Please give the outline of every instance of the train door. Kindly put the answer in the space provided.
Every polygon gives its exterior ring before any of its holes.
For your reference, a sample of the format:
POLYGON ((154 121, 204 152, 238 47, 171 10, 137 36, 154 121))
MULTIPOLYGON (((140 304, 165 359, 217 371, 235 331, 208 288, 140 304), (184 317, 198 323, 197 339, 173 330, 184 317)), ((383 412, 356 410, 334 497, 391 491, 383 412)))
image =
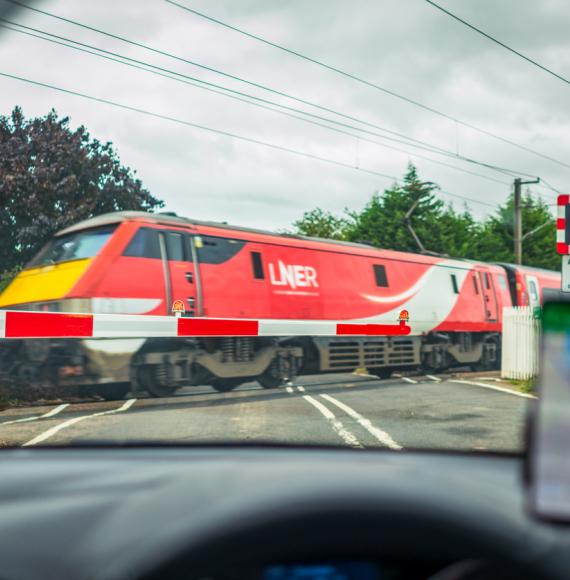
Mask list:
POLYGON ((482 292, 485 304, 485 316, 488 321, 496 321, 498 318, 498 306, 492 277, 489 271, 484 270, 479 272, 482 292))
POLYGON ((528 305, 531 307, 535 307, 540 306, 540 301, 539 286, 537 277, 528 275, 527 274, 526 279, 528 294, 528 305))
POLYGON ((167 257, 165 264, 167 271, 167 278, 170 283, 170 298, 168 306, 168 313, 170 313, 173 301, 181 299, 185 305, 185 316, 201 316, 201 291, 198 267, 195 262, 195 254, 193 250, 194 238, 178 231, 165 231, 160 233, 161 247, 161 253, 167 257))

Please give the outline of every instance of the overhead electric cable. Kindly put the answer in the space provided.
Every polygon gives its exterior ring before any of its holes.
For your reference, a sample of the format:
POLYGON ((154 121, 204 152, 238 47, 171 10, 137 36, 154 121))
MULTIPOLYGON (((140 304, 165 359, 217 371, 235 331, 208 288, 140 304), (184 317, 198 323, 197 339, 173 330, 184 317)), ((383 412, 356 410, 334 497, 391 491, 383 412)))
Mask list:
MULTIPOLYGON (((285 105, 220 85, 206 81, 155 65, 114 52, 110 51, 84 43, 65 37, 27 26, 5 19, 0 18, 0 20, 22 29, 35 32, 45 36, 38 36, 46 40, 57 39, 83 47, 86 47, 105 54, 115 56, 126 61, 143 65, 148 68, 167 73, 169 75, 158 75, 176 80, 171 75, 192 81, 194 83, 185 83, 194 86, 198 83, 224 91, 226 93, 218 93, 218 91, 211 91, 220 94, 230 93, 253 100, 259 103, 263 103, 307 116, 316 119, 344 127, 383 139, 416 148, 422 149, 454 159, 472 164, 513 177, 519 175, 535 178, 536 176, 515 170, 506 168, 476 160, 433 145, 383 128, 376 125, 370 125, 375 126, 384 131, 401 136, 408 141, 403 141, 346 123, 318 115, 299 109, 285 105), (51 38, 45 38, 46 35, 51 38)), ((369 139, 360 138, 363 140, 386 147, 388 146, 369 139)), ((271 107, 263 107, 259 105, 260 107, 286 114, 271 107)), ((333 128, 318 123, 312 122, 315 124, 333 130, 333 128)), ((331 109, 326 109, 335 114, 343 115, 331 109)), ((295 115, 287 115, 302 120, 304 119, 295 115)), ((59 42, 56 44, 62 44, 71 48, 76 48, 59 42)), ((480 176, 483 175, 472 172, 467 172, 480 176)), ((246 101, 253 105, 257 104, 250 101, 246 101)), ((18 33, 23 31, 12 29, 18 33)), ((364 121, 356 119, 359 122, 364 123, 364 121)), ((493 178, 482 176, 492 180, 493 178)), ((463 171, 460 167, 456 169, 463 171)), ((127 38, 126 42, 130 42, 127 38)), ((229 94, 225 96, 233 96, 229 94)), ((437 163, 438 161, 432 160, 437 163)))
MULTIPOLYGON (((269 106, 248 100, 252 96, 245 93, 238 93, 249 98, 245 98, 224 92, 232 90, 225 87, 211 83, 204 83, 211 86, 203 86, 204 82, 151 64, 116 53, 104 50, 93 46, 16 23, 0 18, 0 22, 8 22, 12 25, 0 24, 2 28, 59 45, 149 73, 239 101, 336 132, 372 144, 431 162, 460 172, 505 185, 510 185, 510 183, 476 172, 470 171, 415 152, 409 151, 383 143, 297 115, 269 106), (22 30, 12 26, 16 26, 26 29, 22 30), (86 46, 94 50, 82 48, 86 46), (196 83, 186 79, 196 80, 196 83), (118 57, 106 56, 110 54, 118 57), (215 86, 222 90, 210 87, 215 86)), ((282 107, 278 103, 262 100, 275 106, 282 107)), ((317 118, 329 121, 329 119, 317 116, 317 118)), ((290 110, 303 111, 287 107, 290 110)))
MULTIPOLYGON (((317 155, 304 151, 287 147, 231 132, 184 120, 178 118, 110 100, 50 84, 3 72, 0 72, 0 76, 78 97, 159 119, 168 121, 188 127, 201 130, 253 144, 292 154, 298 156, 377 176, 397 182, 399 178, 376 171, 355 166, 341 161, 317 155)), ((492 204, 445 191, 441 193, 483 205, 496 207, 492 204)))
MULTIPOLYGON (((570 80, 557 73, 552 70, 504 43, 491 35, 485 32, 441 6, 430 0, 424 0, 429 4, 459 22, 488 39, 535 66, 547 73, 557 78, 567 84, 570 84, 570 80)), ((170 0, 165 1, 172 3, 170 0)))
MULTIPOLYGON (((238 81, 310 106, 321 109, 366 125, 373 126, 368 122, 339 112, 306 100, 243 78, 190 60, 136 41, 131 40, 113 33, 108 32, 86 24, 79 22, 30 6, 17 0, 3 0, 30 10, 74 25, 130 44, 173 59, 238 81)), ((513 172, 509 170, 508 173, 533 177, 537 176, 520 172, 513 172)), ((448 117, 455 121, 471 128, 476 128, 454 118, 448 117)), ((489 168, 493 168, 500 171, 500 168, 493 167, 491 164, 480 164, 489 168)), ((570 164, 565 166, 570 168, 570 164)), ((387 131, 385 128, 380 129, 387 131)))
MULTIPOLYGON (((271 41, 258 35, 253 34, 181 4, 172 0, 165 1, 186 11, 248 37, 322 67, 352 80, 370 87, 415 106, 488 136, 565 167, 570 168, 570 164, 506 138, 468 122, 459 119, 449 114, 394 91, 342 69, 271 41)), ((15 0, 7 0, 19 4, 22 4, 15 0)))

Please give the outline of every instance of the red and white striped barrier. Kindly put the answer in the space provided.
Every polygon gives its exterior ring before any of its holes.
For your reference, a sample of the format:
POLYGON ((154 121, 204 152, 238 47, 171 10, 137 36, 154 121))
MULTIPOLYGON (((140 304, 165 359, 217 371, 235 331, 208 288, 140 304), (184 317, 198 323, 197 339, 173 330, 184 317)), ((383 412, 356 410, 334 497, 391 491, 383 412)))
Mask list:
POLYGON ((569 211, 570 199, 570 195, 566 194, 560 194, 557 199, 557 222, 556 220, 557 230, 556 246, 558 254, 570 254, 570 241, 567 237, 566 233, 567 231, 566 227, 568 218, 567 212, 569 211))
POLYGON ((333 321, 291 320, 266 320, 206 318, 179 318, 168 316, 59 313, 19 311, 0 311, 0 338, 12 339, 33 338, 136 338, 169 337, 278 336, 333 336, 408 335, 412 329, 403 321, 397 324, 381 324, 349 323, 333 321))

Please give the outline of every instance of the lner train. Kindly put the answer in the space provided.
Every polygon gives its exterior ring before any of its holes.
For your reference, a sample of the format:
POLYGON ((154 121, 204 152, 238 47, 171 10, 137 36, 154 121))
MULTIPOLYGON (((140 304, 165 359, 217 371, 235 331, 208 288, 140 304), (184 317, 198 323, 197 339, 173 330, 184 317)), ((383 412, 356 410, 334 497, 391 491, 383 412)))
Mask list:
POLYGON ((493 264, 378 249, 367 245, 275 233, 183 218, 172 214, 121 212, 97 216, 59 232, 0 295, 0 309, 163 315, 169 315, 174 301, 183 300, 186 316, 265 319, 328 320, 395 324, 402 308, 410 312, 410 336, 328 337, 249 337, 190 339, 21 341, 5 345, 0 354, 0 370, 24 379, 47 379, 58 384, 96 384, 100 395, 111 397, 124 395, 131 382, 157 396, 169 394, 183 384, 210 384, 222 391, 255 378, 264 387, 273 387, 296 374, 346 372, 362 366, 378 377, 388 377, 393 371, 421 367, 435 371, 462 364, 485 370, 496 367, 499 359, 502 307, 514 305, 540 306, 545 296, 560 289, 560 273, 506 264, 493 264))

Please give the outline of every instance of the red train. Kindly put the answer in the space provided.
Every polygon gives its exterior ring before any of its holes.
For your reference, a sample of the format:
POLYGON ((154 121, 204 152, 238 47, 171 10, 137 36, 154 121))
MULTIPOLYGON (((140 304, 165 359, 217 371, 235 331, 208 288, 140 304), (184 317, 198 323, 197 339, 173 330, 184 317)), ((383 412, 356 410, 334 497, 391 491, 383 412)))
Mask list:
MULTIPOLYGON (((126 389, 128 379, 157 395, 167 394, 182 384, 211 384, 222 391, 252 378, 269 388, 298 373, 340 372, 365 367, 378 376, 388 376, 393 370, 422 366, 436 371, 459 364, 492 369, 499 360, 502 307, 514 305, 539 306, 547 294, 560 291, 560 273, 505 264, 490 264, 377 249, 370 246, 273 233, 183 218, 172 214, 122 212, 95 217, 58 233, 0 296, 0 308, 169 315, 174 300, 183 300, 187 316, 271 319, 334 320, 395 323, 401 309, 409 310, 412 333, 406 337, 307 338, 285 337, 281 339, 243 338, 148 340, 142 344, 117 346, 115 341, 84 341, 74 360, 84 356, 84 364, 69 364, 70 357, 59 352, 59 375, 89 376, 91 382, 112 381, 106 388, 109 393, 126 389), (138 351, 109 378, 108 362, 135 346, 138 351)), ((38 373, 54 358, 52 351, 35 363, 25 362, 27 372, 38 373)))

